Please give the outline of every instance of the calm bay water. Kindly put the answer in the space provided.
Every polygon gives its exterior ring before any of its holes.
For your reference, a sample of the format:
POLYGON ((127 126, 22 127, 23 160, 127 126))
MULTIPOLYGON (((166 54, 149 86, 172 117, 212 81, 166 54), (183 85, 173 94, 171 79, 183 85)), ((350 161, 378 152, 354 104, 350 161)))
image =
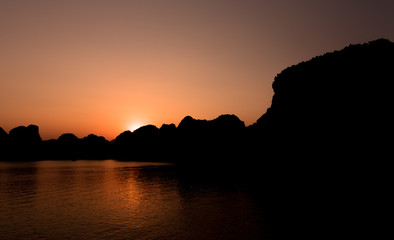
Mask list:
POLYGON ((242 184, 234 180, 229 183, 226 179, 212 181, 202 176, 197 180, 180 171, 176 166, 162 163, 121 162, 112 160, 94 161, 45 161, 12 163, 0 162, 0 239, 268 239, 260 205, 251 192, 242 184))

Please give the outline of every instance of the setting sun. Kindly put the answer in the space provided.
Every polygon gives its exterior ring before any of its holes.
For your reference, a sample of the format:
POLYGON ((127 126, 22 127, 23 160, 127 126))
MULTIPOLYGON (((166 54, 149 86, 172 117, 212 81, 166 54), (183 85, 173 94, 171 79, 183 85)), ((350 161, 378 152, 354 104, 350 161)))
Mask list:
POLYGON ((131 123, 128 128, 128 130, 130 130, 132 132, 136 130, 142 126, 143 126, 143 124, 136 122, 132 123, 131 123))

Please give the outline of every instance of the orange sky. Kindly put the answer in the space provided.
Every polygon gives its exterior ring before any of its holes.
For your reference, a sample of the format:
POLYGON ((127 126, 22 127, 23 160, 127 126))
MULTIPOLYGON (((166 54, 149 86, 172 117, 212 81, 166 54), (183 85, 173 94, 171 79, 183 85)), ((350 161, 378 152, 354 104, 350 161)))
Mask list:
POLYGON ((204 0, 200 1, 174 0, 141 1, 111 0, 0 0, 0 126, 7 131, 17 126, 33 124, 39 125, 42 139, 58 138, 62 133, 71 132, 82 138, 91 133, 105 136, 109 141, 125 130, 141 125, 153 124, 159 127, 164 123, 179 123, 186 114, 196 118, 212 119, 227 113, 235 114, 248 125, 252 124, 264 113, 271 103, 272 91, 271 85, 275 75, 286 67, 320 54, 342 48, 351 43, 360 43, 383 37, 394 41, 394 1, 337 0, 325 1, 299 0, 266 1, 204 0))

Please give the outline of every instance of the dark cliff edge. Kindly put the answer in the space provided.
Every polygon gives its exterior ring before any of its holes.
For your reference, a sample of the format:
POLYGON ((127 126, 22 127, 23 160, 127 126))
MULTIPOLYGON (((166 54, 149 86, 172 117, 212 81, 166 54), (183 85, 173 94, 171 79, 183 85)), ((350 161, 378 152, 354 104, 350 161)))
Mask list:
POLYGON ((274 140, 276 145, 280 146, 283 142, 289 146, 294 145, 298 150, 310 157, 315 154, 326 155, 331 158, 333 155, 351 157, 356 155, 375 154, 376 140, 381 140, 391 117, 392 103, 392 90, 391 83, 394 79, 394 44, 388 40, 381 39, 364 44, 350 45, 342 50, 326 54, 288 68, 277 75, 273 84, 274 94, 271 107, 267 111, 257 122, 254 127, 263 133, 270 139, 274 140))
POLYGON ((295 236, 311 239, 351 239, 362 234, 374 238, 384 224, 374 212, 385 211, 384 194, 390 173, 385 172, 392 150, 390 146, 393 104, 392 83, 394 79, 394 44, 384 38, 364 44, 351 45, 341 50, 323 55, 287 68, 277 75, 273 84, 274 95, 271 106, 252 127, 256 146, 266 150, 261 155, 270 158, 263 165, 265 195, 263 199, 269 207, 266 214, 273 224, 279 239, 290 239, 295 236))

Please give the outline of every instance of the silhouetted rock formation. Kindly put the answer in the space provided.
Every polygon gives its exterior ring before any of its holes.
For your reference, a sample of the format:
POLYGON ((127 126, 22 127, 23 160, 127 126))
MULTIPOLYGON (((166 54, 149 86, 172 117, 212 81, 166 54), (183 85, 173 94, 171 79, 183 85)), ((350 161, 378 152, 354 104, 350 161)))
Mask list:
POLYGON ((99 136, 92 134, 87 135, 89 136, 84 137, 81 141, 82 144, 89 145, 105 145, 109 143, 108 139, 107 141, 103 136, 99 136))
POLYGON ((185 132, 193 134, 203 133, 208 132, 213 133, 213 132, 226 134, 227 133, 236 131, 240 131, 244 130, 245 126, 244 122, 242 122, 237 116, 228 114, 226 115, 222 115, 215 119, 210 121, 204 120, 199 120, 195 119, 190 116, 186 116, 180 123, 178 127, 179 130, 185 132))
POLYGON ((3 143, 8 147, 5 150, 4 159, 9 160, 35 160, 40 158, 42 140, 39 134, 39 130, 38 126, 33 125, 29 125, 28 127, 23 126, 17 127, 11 130, 8 135, 4 140, 8 141, 8 143, 3 143))
POLYGON ((157 161, 156 158, 159 157, 158 140, 160 130, 154 125, 146 125, 135 130, 134 132, 126 131, 122 133, 116 138, 114 142, 115 149, 115 157, 121 159, 125 159, 139 161, 145 161, 149 160, 153 161, 157 161))
POLYGON ((261 157, 271 159, 262 169, 270 169, 263 172, 266 190, 267 212, 267 218, 271 220, 279 239, 303 238, 314 239, 321 239, 321 234, 326 233, 326 238, 337 238, 341 231, 354 231, 348 223, 367 218, 361 216, 357 203, 362 202, 369 183, 363 183, 373 171, 374 162, 384 160, 383 156, 391 155, 387 142, 387 132, 391 127, 391 118, 393 106, 392 81, 394 77, 394 43, 383 39, 360 45, 350 45, 342 50, 320 56, 285 69, 277 75, 273 84, 274 94, 271 107, 267 111, 251 128, 254 132, 254 137, 259 137, 260 149, 266 149, 261 157), (356 192, 363 188, 363 193, 356 192))
POLYGON ((224 115, 222 115, 217 118, 213 120, 212 119, 211 128, 213 128, 215 130, 222 132, 228 132, 242 130, 246 127, 245 126, 244 122, 240 120, 237 116, 228 114, 224 115))
POLYGON ((45 148, 47 156, 44 158, 49 159, 59 159, 70 160, 81 159, 81 150, 82 152, 81 144, 81 140, 73 134, 71 133, 65 133, 60 136, 57 140, 53 141, 49 141, 45 142, 45 144, 46 148, 45 148))
POLYGON ((80 143, 81 147, 81 158, 86 159, 107 159, 112 157, 112 147, 109 141, 104 138, 103 136, 99 136, 92 134, 91 134, 81 139, 80 143))
POLYGON ((115 138, 114 143, 115 144, 123 145, 127 144, 131 144, 132 143, 131 140, 133 135, 131 131, 128 130, 123 132, 115 138))
POLYGON ((13 129, 9 132, 9 137, 12 142, 17 144, 21 144, 30 145, 28 144, 34 145, 38 144, 42 142, 42 140, 39 134, 39 130, 38 126, 34 125, 29 125, 28 127, 22 126, 17 127, 13 129))
POLYGON ((245 147, 245 125, 236 115, 222 115, 217 118, 209 121, 205 120, 196 120, 189 116, 185 117, 180 123, 177 130, 179 139, 178 145, 180 151, 179 162, 180 164, 189 162, 196 163, 208 162, 211 164, 217 164, 230 163, 237 160, 243 152, 243 148, 245 147))
POLYGON ((91 134, 81 139, 80 139, 71 133, 65 133, 60 136, 57 140, 50 140, 44 142, 44 146, 43 159, 62 159, 66 160, 87 159, 107 159, 112 157, 112 147, 109 141, 107 141, 104 137, 91 134))
POLYGON ((160 132, 165 134, 169 133, 170 135, 176 128, 175 124, 163 124, 160 128, 160 132))
POLYGON ((147 126, 143 126, 135 130, 133 133, 135 137, 141 140, 143 139, 145 140, 152 139, 157 137, 159 133, 159 129, 156 126, 152 125, 145 125, 147 126))
POLYGON ((74 145, 79 144, 80 140, 80 139, 73 134, 71 133, 64 133, 66 134, 62 134, 57 140, 58 145, 59 144, 66 145, 74 145))
MULTIPOLYGON (((229 153, 233 153, 240 146, 233 147, 242 141, 240 137, 244 134, 245 124, 234 115, 223 115, 213 120, 198 120, 188 116, 183 119, 177 127, 173 124, 168 125, 164 123, 159 130, 156 126, 150 125, 144 126, 132 132, 128 131, 123 132, 115 139, 114 143, 116 158, 125 159, 143 160, 166 161, 185 163, 197 163, 194 161, 202 161, 215 159, 220 160, 219 155, 229 161, 229 153)), ((235 155, 230 156, 235 158, 235 155)))
POLYGON ((206 131, 208 127, 208 121, 206 120, 199 120, 195 119, 190 116, 187 116, 179 123, 178 128, 179 130, 187 132, 191 132, 195 133, 203 131, 206 131))
POLYGON ((271 107, 267 111, 257 122, 255 126, 268 135, 269 139, 279 145, 286 143, 288 147, 293 144, 293 150, 305 153, 319 154, 323 153, 332 156, 338 154, 351 156, 356 151, 360 156, 370 148, 369 144, 385 130, 381 128, 382 123, 391 115, 390 110, 392 106, 392 97, 390 80, 394 78, 394 44, 387 40, 382 39, 359 45, 351 45, 342 50, 320 56, 288 68, 277 75, 273 84, 274 94, 271 107))

